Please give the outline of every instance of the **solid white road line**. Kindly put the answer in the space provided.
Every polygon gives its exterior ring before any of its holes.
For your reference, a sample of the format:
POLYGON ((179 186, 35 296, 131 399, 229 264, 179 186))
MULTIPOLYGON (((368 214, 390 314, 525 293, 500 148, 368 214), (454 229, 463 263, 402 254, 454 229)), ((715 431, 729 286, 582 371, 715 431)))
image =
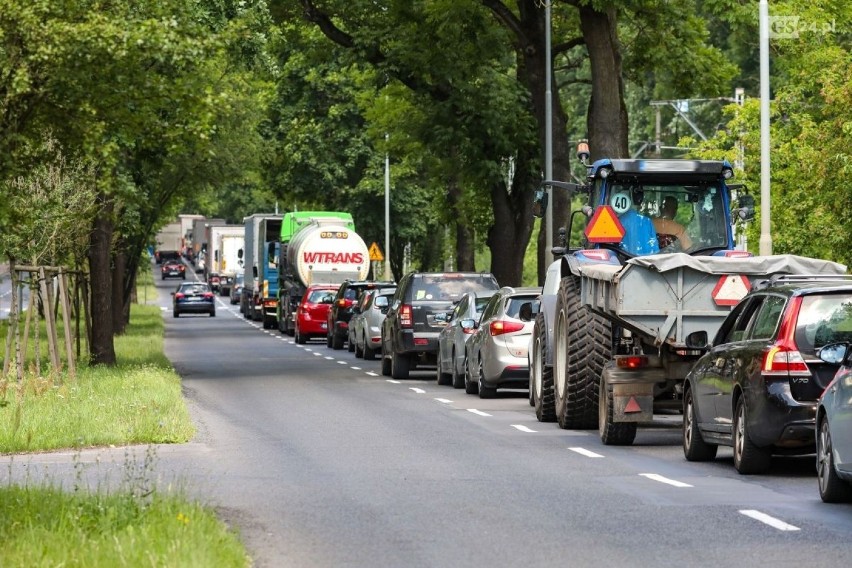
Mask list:
POLYGON ((435 398, 436 401, 446 404, 450 404, 454 401, 448 399, 440 398, 435 398))
POLYGON ((469 413, 470 412, 481 416, 487 416, 485 417, 492 416, 492 415, 476 409, 467 409, 469 413))
POLYGON ((526 426, 517 424, 513 424, 512 427, 517 428, 515 429, 519 430, 523 432, 532 433, 538 432, 536 431, 531 429, 526 426))
POLYGON ((756 510, 740 510, 739 513, 757 520, 781 531, 799 531, 800 528, 782 521, 778 519, 756 510))
POLYGON ((426 391, 422 389, 414 387, 410 387, 409 390, 411 390, 418 394, 424 394, 426 391))
POLYGON ((644 473, 639 475, 655 481, 671 485, 675 487, 685 488, 688 487, 693 487, 692 485, 681 482, 667 478, 657 474, 644 473))
POLYGON ((603 458, 604 456, 591 451, 585 449, 581 447, 569 447, 568 449, 579 454, 592 458, 603 458))

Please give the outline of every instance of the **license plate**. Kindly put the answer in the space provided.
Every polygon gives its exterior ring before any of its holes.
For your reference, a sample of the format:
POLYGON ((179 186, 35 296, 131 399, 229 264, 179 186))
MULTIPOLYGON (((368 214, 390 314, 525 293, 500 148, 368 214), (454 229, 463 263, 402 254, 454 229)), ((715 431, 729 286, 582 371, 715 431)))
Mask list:
POLYGON ((171 275, 178 275, 178 272, 176 271, 172 271, 168 274, 171 275))

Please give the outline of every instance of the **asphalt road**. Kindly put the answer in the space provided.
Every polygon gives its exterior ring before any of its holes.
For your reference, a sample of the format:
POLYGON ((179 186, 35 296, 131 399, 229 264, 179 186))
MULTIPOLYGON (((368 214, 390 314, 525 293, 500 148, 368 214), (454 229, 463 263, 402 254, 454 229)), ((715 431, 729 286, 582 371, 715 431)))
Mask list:
POLYGON ((392 381, 381 375, 379 363, 355 359, 353 353, 328 349, 323 341, 298 347, 291 339, 246 320, 222 297, 216 317, 194 316, 171 317, 167 292, 177 284, 158 282, 166 323, 166 353, 183 377, 184 391, 200 433, 192 443, 183 445, 0 458, 0 470, 16 477, 48 475, 55 479, 120 479, 124 470, 153 452, 159 484, 178 484, 218 508, 225 520, 239 528, 258 566, 362 567, 529 566, 841 566, 852 556, 852 505, 824 505, 818 497, 813 458, 777 458, 769 475, 746 477, 734 472, 730 450, 721 449, 717 460, 702 465, 685 462, 680 444, 680 416, 660 417, 652 427, 640 429, 634 447, 602 447, 596 432, 560 430, 555 424, 538 424, 524 391, 502 392, 497 399, 483 400, 434 383, 434 369, 416 370, 409 381, 392 381))

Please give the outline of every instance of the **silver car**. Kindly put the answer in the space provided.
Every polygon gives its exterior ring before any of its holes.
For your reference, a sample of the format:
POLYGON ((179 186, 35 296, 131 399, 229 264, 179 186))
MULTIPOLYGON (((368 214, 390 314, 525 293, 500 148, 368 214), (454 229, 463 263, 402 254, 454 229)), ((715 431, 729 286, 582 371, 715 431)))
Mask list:
POLYGON ((445 317, 447 325, 438 335, 437 381, 439 385, 451 385, 455 388, 463 388, 464 382, 465 345, 475 330, 475 323, 483 309, 493 294, 493 291, 466 292, 452 311, 447 313, 445 317))
POLYGON ((381 288, 381 289, 369 290, 365 292, 355 311, 349 326, 349 341, 354 347, 355 357, 372 361, 381 347, 381 326, 396 288, 381 288))
POLYGON ((540 288, 521 288, 503 287, 489 299, 476 326, 476 330, 466 344, 465 373, 464 379, 465 389, 468 394, 479 394, 480 398, 493 398, 498 388, 529 388, 529 368, 527 355, 534 322, 520 320, 519 315, 522 308, 526 303, 528 308, 537 301, 541 292, 540 288))

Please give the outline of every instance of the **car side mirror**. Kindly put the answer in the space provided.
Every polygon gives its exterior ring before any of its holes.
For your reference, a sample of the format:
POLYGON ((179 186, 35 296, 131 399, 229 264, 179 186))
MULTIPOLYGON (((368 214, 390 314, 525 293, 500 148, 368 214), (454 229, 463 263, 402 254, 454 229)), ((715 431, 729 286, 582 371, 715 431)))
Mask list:
POLYGON ((848 350, 848 345, 844 343, 827 344, 815 352, 820 359, 827 363, 836 365, 845 363, 848 350))
POLYGON ((738 219, 745 222, 753 220, 755 216, 755 204, 754 197, 748 194, 745 194, 738 197, 737 207, 733 212, 738 219))
POLYGON ((687 347, 694 349, 705 349, 709 347, 708 341, 708 335, 706 331, 702 330, 700 331, 693 332, 686 336, 685 341, 687 347))
POLYGON ((477 329, 478 325, 475 319, 463 319, 460 323, 461 327, 466 330, 475 329, 477 329))

